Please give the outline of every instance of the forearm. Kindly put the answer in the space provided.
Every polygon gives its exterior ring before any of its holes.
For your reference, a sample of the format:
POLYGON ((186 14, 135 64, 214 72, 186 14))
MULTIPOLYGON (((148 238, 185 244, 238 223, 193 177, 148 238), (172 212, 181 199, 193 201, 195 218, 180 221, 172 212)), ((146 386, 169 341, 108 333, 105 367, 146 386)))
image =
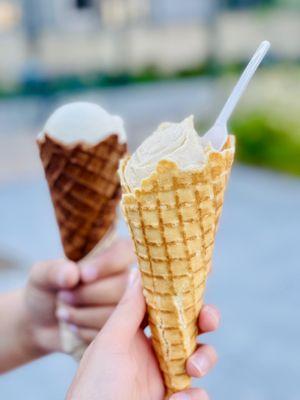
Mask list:
POLYGON ((5 294, 0 296, 0 374, 35 359, 42 355, 40 350, 35 346, 28 316, 26 311, 24 299, 24 290, 20 290, 5 294))

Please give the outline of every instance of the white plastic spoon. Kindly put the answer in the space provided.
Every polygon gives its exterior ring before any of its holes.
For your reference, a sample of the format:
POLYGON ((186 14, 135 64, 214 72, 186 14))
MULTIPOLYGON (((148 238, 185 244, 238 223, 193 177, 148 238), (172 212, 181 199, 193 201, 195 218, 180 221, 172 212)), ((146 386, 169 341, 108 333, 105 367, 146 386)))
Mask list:
POLYGON ((236 85, 218 117, 213 126, 203 137, 205 143, 211 142, 210 143, 215 150, 220 151, 225 144, 228 136, 227 123, 240 98, 247 87, 251 79, 255 73, 257 69, 270 47, 270 43, 267 41, 263 41, 260 45, 251 59, 236 85))

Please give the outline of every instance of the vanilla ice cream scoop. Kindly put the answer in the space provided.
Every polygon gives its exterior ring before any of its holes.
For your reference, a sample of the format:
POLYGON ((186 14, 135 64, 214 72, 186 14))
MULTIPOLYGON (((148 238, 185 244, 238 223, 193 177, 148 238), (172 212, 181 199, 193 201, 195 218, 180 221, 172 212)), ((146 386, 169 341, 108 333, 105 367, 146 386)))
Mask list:
POLYGON ((124 173, 125 182, 131 190, 141 187, 142 180, 148 177, 155 171, 157 164, 160 160, 169 160, 174 162, 183 170, 201 168, 205 163, 207 158, 201 137, 199 137, 194 127, 194 118, 191 116, 179 123, 164 123, 149 137, 145 140, 128 161, 124 173))
POLYGON ((76 102, 67 104, 57 109, 50 117, 47 121, 41 133, 39 134, 38 139, 41 141, 46 134, 52 138, 57 140, 62 143, 67 145, 79 142, 94 145, 101 141, 110 134, 117 134, 121 143, 126 142, 126 136, 123 121, 120 117, 112 115, 96 104, 85 102, 76 102))

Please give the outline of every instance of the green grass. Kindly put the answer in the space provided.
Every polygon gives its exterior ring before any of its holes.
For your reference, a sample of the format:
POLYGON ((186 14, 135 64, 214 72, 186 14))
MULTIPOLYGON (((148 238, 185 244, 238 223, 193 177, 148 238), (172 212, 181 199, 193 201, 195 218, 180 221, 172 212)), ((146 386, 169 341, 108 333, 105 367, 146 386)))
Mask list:
POLYGON ((189 68, 179 70, 172 73, 166 73, 159 70, 154 64, 135 72, 130 72, 123 71, 112 73, 97 72, 79 75, 63 75, 50 78, 38 79, 24 82, 9 88, 0 87, 0 98, 4 98, 18 96, 49 96, 64 92, 71 92, 96 88, 119 87, 134 84, 152 83, 162 81, 183 79, 187 78, 204 76, 217 77, 223 74, 234 74, 240 72, 244 63, 233 63, 226 65, 222 65, 212 60, 208 60, 204 63, 200 63, 189 68))
MULTIPOLYGON (((237 138, 237 159, 246 163, 271 168, 280 171, 300 176, 300 135, 291 130, 297 128, 287 119, 284 123, 278 119, 274 112, 269 113, 265 111, 253 110, 241 114, 233 120, 231 127, 237 138)), ((299 117, 299 126, 300 124, 300 115, 299 117)))

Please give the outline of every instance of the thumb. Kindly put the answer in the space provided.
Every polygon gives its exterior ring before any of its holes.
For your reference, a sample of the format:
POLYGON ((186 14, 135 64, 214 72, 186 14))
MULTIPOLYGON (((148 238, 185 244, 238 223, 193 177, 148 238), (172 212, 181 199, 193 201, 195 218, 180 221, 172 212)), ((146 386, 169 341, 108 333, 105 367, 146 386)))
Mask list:
POLYGON ((101 331, 102 340, 106 336, 110 342, 110 344, 113 339, 115 343, 121 342, 123 345, 130 342, 137 332, 145 316, 146 308, 144 297, 142 292, 141 277, 138 270, 135 269, 131 271, 129 282, 127 288, 123 297, 113 313, 101 331))
MULTIPOLYGON (((91 398, 91 390, 94 391, 95 382, 99 382, 103 378, 103 365, 113 372, 114 364, 120 354, 122 359, 122 354, 127 351, 138 331, 145 314, 146 308, 142 290, 140 273, 136 270, 132 270, 127 288, 123 297, 111 316, 95 339, 86 350, 80 362, 80 365, 67 396, 68 400, 74 399, 91 398), (81 391, 87 388, 89 391, 89 396, 83 395, 81 391)), ((104 376, 110 377, 111 373, 106 371, 104 376)))

